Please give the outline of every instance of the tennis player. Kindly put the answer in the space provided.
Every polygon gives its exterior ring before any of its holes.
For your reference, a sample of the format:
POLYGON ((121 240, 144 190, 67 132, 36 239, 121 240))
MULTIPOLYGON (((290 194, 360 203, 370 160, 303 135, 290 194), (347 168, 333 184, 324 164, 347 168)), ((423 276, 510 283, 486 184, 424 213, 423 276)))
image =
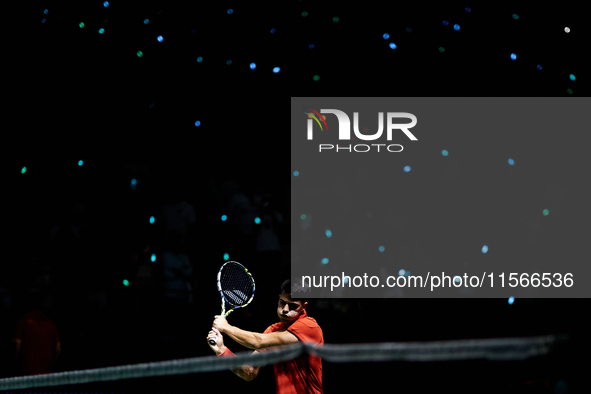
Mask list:
MULTIPOLYGON (((220 316, 215 316, 212 328, 207 337, 216 341, 215 345, 208 344, 218 356, 234 356, 231 350, 224 345, 222 333, 226 335, 238 343, 250 349, 255 349, 255 353, 264 351, 270 348, 297 343, 299 341, 316 345, 324 345, 322 330, 314 318, 308 316, 306 310, 308 302, 298 297, 292 298, 292 285, 290 280, 286 280, 281 286, 277 309, 278 317, 280 321, 268 327, 263 333, 249 332, 229 324, 225 318, 220 316)), ((286 362, 276 363, 274 366, 277 394, 323 393, 322 378, 322 365, 320 357, 305 354, 297 358, 286 362)), ((231 371, 244 380, 249 381, 257 377, 262 367, 243 366, 231 371)))

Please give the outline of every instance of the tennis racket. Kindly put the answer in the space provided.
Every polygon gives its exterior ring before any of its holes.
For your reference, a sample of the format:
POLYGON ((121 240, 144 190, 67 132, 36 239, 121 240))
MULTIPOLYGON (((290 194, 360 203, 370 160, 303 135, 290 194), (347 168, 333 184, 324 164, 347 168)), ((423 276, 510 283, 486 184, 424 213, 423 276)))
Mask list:
MULTIPOLYGON (((217 276, 217 287, 221 297, 222 308, 221 315, 225 318, 234 310, 245 307, 251 302, 254 296, 255 288, 255 282, 250 272, 240 263, 233 261, 228 261, 222 265, 217 276)), ((209 343, 214 346, 216 341, 210 338, 209 343)))

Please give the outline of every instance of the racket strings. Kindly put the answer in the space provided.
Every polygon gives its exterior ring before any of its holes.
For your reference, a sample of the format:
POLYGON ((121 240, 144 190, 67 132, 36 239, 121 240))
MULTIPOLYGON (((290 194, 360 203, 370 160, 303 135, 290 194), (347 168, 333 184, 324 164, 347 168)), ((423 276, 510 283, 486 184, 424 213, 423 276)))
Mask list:
POLYGON ((254 286, 252 276, 243 268, 233 264, 229 264, 223 269, 220 281, 221 290, 228 302, 236 306, 242 306, 248 302, 252 294, 254 286))

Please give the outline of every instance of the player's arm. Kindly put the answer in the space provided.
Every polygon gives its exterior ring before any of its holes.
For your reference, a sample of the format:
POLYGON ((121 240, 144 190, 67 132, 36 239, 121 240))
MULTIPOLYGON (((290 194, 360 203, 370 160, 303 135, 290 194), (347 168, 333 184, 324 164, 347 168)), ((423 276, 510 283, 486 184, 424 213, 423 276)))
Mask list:
POLYGON ((15 349, 14 356, 14 360, 16 361, 19 359, 21 351, 21 339, 15 339, 13 340, 14 346, 14 351, 15 349))
POLYGON ((213 327, 217 329, 222 333, 227 335, 241 345, 251 349, 261 349, 292 344, 298 342, 298 338, 293 334, 288 331, 280 331, 263 334, 244 330, 229 324, 225 318, 216 316, 213 325, 213 327))
MULTIPOLYGON (((228 355, 235 356, 223 343, 223 337, 221 333, 216 329, 212 328, 207 337, 209 346, 217 355, 221 355, 223 353, 227 353, 228 355), (216 341, 215 345, 211 345, 209 342, 210 339, 214 339, 216 341)), ((250 381, 258 376, 263 366, 254 367, 249 365, 242 365, 241 367, 230 370, 235 374, 246 381, 250 381)), ((258 353, 258 351, 254 351, 253 354, 258 353)))

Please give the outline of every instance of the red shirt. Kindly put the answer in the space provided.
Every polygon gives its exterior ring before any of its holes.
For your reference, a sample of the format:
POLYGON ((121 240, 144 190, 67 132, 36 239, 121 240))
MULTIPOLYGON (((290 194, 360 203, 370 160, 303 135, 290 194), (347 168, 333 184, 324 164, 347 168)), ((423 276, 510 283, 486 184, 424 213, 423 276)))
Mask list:
POLYGON ((53 322, 40 311, 32 311, 19 320, 17 324, 17 329, 12 342, 21 343, 21 350, 19 360, 20 373, 27 375, 50 373, 52 365, 55 360, 55 351, 60 342, 57 329, 53 322))
MULTIPOLYGON (((322 363, 320 357, 311 355, 304 354, 297 358, 292 360, 275 364, 274 367, 277 390, 276 394, 297 394, 306 393, 323 394, 322 379, 322 363)), ((323 335, 322 331, 316 320, 308 316, 305 310, 298 319, 286 329, 296 336, 302 342, 320 346, 324 344, 323 335)), ((268 333, 280 331, 285 331, 285 324, 281 322, 271 325, 263 333, 268 333)))

